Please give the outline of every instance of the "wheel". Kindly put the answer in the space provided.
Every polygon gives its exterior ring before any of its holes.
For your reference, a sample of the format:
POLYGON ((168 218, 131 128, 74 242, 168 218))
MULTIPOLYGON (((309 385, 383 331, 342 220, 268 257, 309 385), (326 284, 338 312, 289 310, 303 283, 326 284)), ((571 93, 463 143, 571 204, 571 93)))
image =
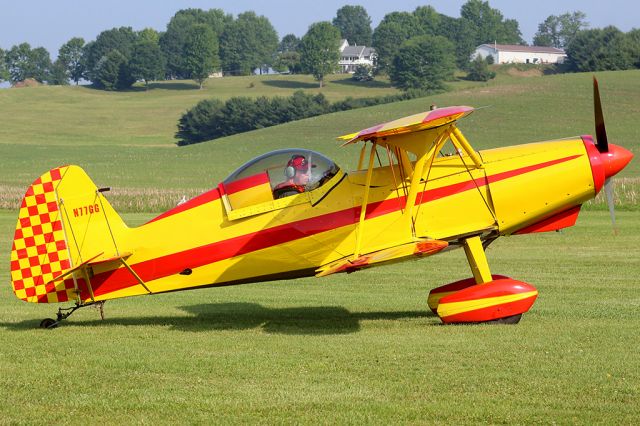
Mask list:
POLYGON ((58 326, 58 322, 55 320, 50 318, 46 318, 42 320, 40 324, 40 328, 48 329, 52 329, 57 327, 58 326))
POLYGON ((514 315, 507 317, 495 319, 496 320, 487 321, 484 323, 491 324, 517 324, 520 320, 522 316, 522 314, 516 314, 518 315, 514 315))

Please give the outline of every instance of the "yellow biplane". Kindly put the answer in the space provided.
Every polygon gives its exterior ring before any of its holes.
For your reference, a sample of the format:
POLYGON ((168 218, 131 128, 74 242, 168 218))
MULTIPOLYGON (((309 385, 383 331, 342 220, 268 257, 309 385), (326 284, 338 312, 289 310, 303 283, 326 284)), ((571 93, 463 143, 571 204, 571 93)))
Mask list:
POLYGON ((79 308, 117 298, 199 288, 351 272, 378 265, 429 256, 449 249, 463 247, 473 277, 431 290, 427 304, 445 323, 516 322, 535 302, 538 292, 532 285, 490 273, 484 249, 499 236, 558 230, 574 224, 582 204, 595 196, 610 178, 624 168, 633 154, 607 142, 597 86, 594 78, 597 142, 587 136, 479 151, 474 151, 455 123, 474 111, 472 107, 459 106, 436 109, 379 125, 340 138, 347 145, 362 143, 357 171, 346 173, 326 156, 307 149, 286 149, 270 152, 244 164, 213 189, 183 203, 136 228, 129 228, 103 196, 107 188, 98 188, 79 166, 63 166, 46 172, 28 188, 21 205, 11 255, 11 279, 15 295, 23 301, 39 303, 70 302, 72 306, 58 309, 57 319, 43 319, 41 327, 52 328, 79 308))

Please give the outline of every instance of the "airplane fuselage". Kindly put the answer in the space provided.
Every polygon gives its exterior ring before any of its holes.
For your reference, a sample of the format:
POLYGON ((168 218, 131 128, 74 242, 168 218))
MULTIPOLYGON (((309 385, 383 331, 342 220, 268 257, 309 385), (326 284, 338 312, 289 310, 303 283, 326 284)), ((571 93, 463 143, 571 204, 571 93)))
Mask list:
MULTIPOLYGON (((146 284, 146 289, 124 268, 104 273, 96 265, 91 283, 96 300, 141 294, 156 293, 212 285, 225 285, 314 275, 321 266, 354 255, 361 206, 364 194, 366 171, 360 170, 342 177, 342 171, 326 184, 332 187, 319 202, 314 202, 312 193, 303 193, 275 202, 273 209, 230 221, 219 187, 201 195, 118 237, 120 246, 133 253, 128 262, 146 284)), ((596 184, 584 141, 578 138, 479 151, 485 168, 475 168, 467 157, 455 155, 435 158, 416 196, 415 204, 410 215, 404 210, 409 185, 397 166, 380 166, 373 170, 362 235, 361 254, 404 244, 422 238, 443 240, 453 244, 462 236, 480 234, 485 238, 511 234, 560 213, 573 209, 596 195, 596 184)))

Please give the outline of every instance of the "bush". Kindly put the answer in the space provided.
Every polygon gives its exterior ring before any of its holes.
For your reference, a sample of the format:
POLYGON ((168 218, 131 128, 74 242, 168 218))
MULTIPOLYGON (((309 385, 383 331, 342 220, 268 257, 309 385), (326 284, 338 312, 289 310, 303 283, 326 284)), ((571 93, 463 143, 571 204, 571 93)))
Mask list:
POLYGON ((487 60, 478 55, 471 63, 469 67, 469 71, 467 77, 469 80, 476 81, 483 81, 485 82, 496 77, 496 73, 489 69, 489 64, 487 60))
POLYGON ((447 87, 444 82, 453 78, 455 67, 455 49, 452 43, 446 38, 442 36, 430 36, 426 35, 412 38, 404 42, 399 48, 391 64, 389 71, 390 80, 393 86, 405 90, 415 89, 424 90, 443 90, 447 87))
POLYGON ((219 128, 220 118, 223 116, 221 112, 224 105, 220 100, 215 99, 201 101, 194 107, 185 113, 180 119, 178 125, 179 130, 176 135, 179 140, 178 145, 186 145, 196 143, 215 138, 223 131, 219 128))
POLYGON ((313 96, 297 90, 290 98, 276 97, 272 98, 260 97, 254 100, 246 97, 237 97, 231 98, 224 103, 217 99, 201 101, 193 108, 185 113, 179 120, 176 136, 179 140, 178 145, 182 146, 279 124, 313 116, 324 114, 331 111, 331 106, 323 94, 313 96))
POLYGON ((369 65, 358 65, 352 77, 353 80, 362 82, 371 81, 374 79, 373 67, 369 65))
POLYGON ((287 98, 277 96, 272 98, 262 96, 254 100, 246 97, 234 97, 223 103, 217 99, 201 101, 193 108, 185 113, 179 121, 176 136, 179 140, 177 144, 181 146, 197 143, 222 137, 328 113, 383 104, 425 96, 425 91, 412 90, 400 94, 381 97, 359 98, 350 98, 330 104, 323 94, 313 95, 306 94, 301 91, 297 91, 291 96, 287 98))

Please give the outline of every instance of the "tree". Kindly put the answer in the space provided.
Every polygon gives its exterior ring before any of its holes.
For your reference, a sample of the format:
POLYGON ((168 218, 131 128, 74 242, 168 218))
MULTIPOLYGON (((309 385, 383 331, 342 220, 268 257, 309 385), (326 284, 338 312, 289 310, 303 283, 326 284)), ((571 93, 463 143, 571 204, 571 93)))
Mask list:
POLYGON ((278 46, 278 51, 273 66, 278 72, 285 72, 287 71, 293 74, 301 72, 300 55, 298 51, 300 43, 300 39, 293 34, 288 34, 283 37, 278 46))
POLYGON ((494 42, 506 44, 524 44, 518 23, 514 20, 503 20, 503 15, 499 10, 491 8, 488 1, 476 0, 468 0, 461 8, 461 19, 468 21, 475 30, 475 45, 494 42))
MULTIPOLYGON (((88 43, 85 47, 84 59, 86 68, 86 77, 93 82, 96 86, 110 90, 129 88, 136 80, 130 73, 130 69, 128 65, 132 55, 134 45, 137 41, 137 36, 131 27, 121 27, 104 31, 100 33, 94 42, 88 43), (117 81, 113 81, 105 79, 105 75, 112 77, 111 73, 104 74, 105 59, 113 50, 117 50, 119 54, 124 58, 124 62, 119 65, 119 69, 117 81), (103 86, 104 81, 108 83, 103 86)), ((119 63, 121 58, 116 55, 111 55, 109 62, 109 66, 114 65, 115 61, 119 63)))
POLYGON ((33 63, 33 78, 40 82, 47 81, 49 74, 50 69, 52 65, 51 59, 48 51, 43 47, 36 47, 31 52, 31 59, 33 63))
POLYGON ((299 52, 293 51, 288 51, 286 52, 279 52, 273 65, 274 69, 280 72, 288 72, 292 74, 296 74, 302 72, 301 63, 301 57, 299 52))
POLYGON ((640 29, 633 29, 625 35, 629 40, 630 47, 632 46, 630 54, 635 67, 640 69, 640 29))
POLYGON ((611 26, 601 29, 595 29, 579 31, 567 47, 566 51, 570 67, 575 71, 582 72, 588 72, 610 70, 624 70, 634 68, 637 58, 634 58, 634 52, 638 50, 633 44, 631 38, 615 27, 611 26))
POLYGON ((49 54, 47 50, 41 47, 32 49, 28 43, 24 43, 12 47, 6 54, 5 60, 10 82, 15 83, 30 78, 34 79, 42 83, 47 80, 49 70, 51 66, 51 62, 49 54))
POLYGON ((333 72, 337 67, 340 56, 339 48, 340 40, 340 34, 338 29, 328 22, 319 22, 311 25, 301 41, 300 45, 301 63, 304 71, 312 74, 322 88, 324 76, 333 72))
POLYGON ((144 39, 137 42, 133 50, 133 54, 130 63, 131 72, 133 77, 144 81, 147 88, 150 81, 157 80, 163 77, 165 68, 165 64, 163 56, 158 43, 151 40, 144 39))
POLYGON ((231 15, 225 14, 223 10, 219 9, 212 9, 205 11, 198 9, 184 9, 177 12, 168 23, 166 32, 161 35, 159 43, 166 60, 166 75, 178 78, 188 78, 189 74, 185 67, 185 61, 184 50, 187 32, 192 25, 197 24, 204 24, 210 27, 218 41, 225 28, 233 19, 231 15))
POLYGON ((214 33, 208 25, 204 24, 193 24, 186 34, 184 50, 185 54, 185 69, 189 74, 191 78, 198 82, 200 90, 203 86, 203 83, 213 71, 220 67, 220 61, 218 55, 218 43, 214 33))
POLYGON ((32 78, 33 74, 33 64, 31 58, 31 46, 27 43, 21 43, 23 44, 13 46, 6 54, 6 66, 9 74, 9 78, 12 83, 23 81, 28 78, 32 78))
POLYGON ((420 36, 410 39, 401 45, 389 71, 390 78, 392 85, 404 90, 418 89, 423 90, 441 90, 446 88, 444 82, 452 78, 455 68, 455 52, 453 44, 443 36, 420 36))
POLYGON ((66 65, 60 57, 51 65, 47 79, 47 83, 51 85, 69 85, 69 75, 68 70, 66 65))
POLYGON ((469 65, 469 60, 472 53, 478 45, 476 42, 476 32, 473 24, 469 21, 461 18, 457 19, 445 15, 441 15, 441 23, 439 35, 445 36, 454 43, 456 52, 456 60, 457 66, 461 69, 466 69, 469 65))
POLYGON ((142 30, 137 32, 137 40, 140 41, 147 41, 157 44, 155 45, 159 45, 160 35, 155 29, 151 28, 146 28, 142 30))
POLYGON ((220 55, 224 72, 234 75, 249 75, 255 69, 271 65, 275 57, 278 46, 278 36, 270 22, 265 16, 258 16, 253 12, 246 12, 238 15, 237 19, 227 26, 220 39, 220 55))
POLYGON ((420 6, 413 12, 419 31, 418 31, 420 35, 442 35, 440 32, 442 24, 442 15, 437 12, 432 6, 420 6))
POLYGON ((365 8, 361 6, 353 6, 347 5, 337 10, 336 16, 331 23, 339 29, 342 38, 347 40, 348 42, 363 46, 371 46, 372 33, 371 24, 371 20, 365 8))
POLYGON ((121 53, 116 48, 103 55, 94 68, 92 80, 95 85, 106 90, 115 90, 128 87, 133 83, 125 85, 126 80, 124 76, 126 72, 124 69, 127 65, 127 58, 121 53))
POLYGON ((2 49, 0 47, 0 82, 6 81, 10 79, 9 74, 6 64, 6 52, 2 49))
POLYGON ((539 46, 549 46, 559 48, 564 48, 570 43, 579 31, 588 28, 588 24, 585 20, 587 15, 582 12, 577 11, 572 13, 566 13, 558 16, 551 15, 538 25, 538 30, 533 39, 533 44, 539 46))
POLYGON ((386 15, 374 31, 372 38, 373 47, 375 47, 377 56, 377 68, 379 72, 387 72, 400 45, 410 38, 420 34, 420 29, 415 15, 405 12, 393 12, 386 15))
POLYGON ((278 46, 278 52, 294 52, 298 50, 300 43, 300 39, 293 34, 288 34, 283 37, 278 46))
POLYGON ((58 52, 58 59, 65 68, 67 72, 68 77, 77 84, 82 77, 85 71, 85 64, 83 58, 85 42, 83 38, 76 37, 69 40, 68 42, 61 46, 58 52))

